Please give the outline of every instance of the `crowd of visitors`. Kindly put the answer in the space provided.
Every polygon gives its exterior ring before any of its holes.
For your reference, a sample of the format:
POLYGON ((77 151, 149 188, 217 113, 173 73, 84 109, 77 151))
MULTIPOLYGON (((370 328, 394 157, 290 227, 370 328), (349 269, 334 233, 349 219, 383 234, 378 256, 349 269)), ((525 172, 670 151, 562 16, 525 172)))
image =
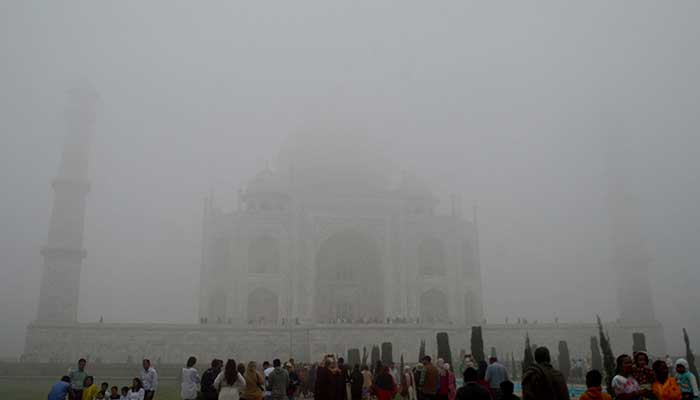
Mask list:
POLYGON ((140 377, 133 378, 130 386, 121 386, 111 385, 107 382, 102 382, 98 388, 94 377, 86 372, 87 360, 80 359, 76 368, 72 368, 69 373, 52 386, 48 395, 48 400, 100 400, 107 399, 130 400, 153 400, 158 386, 158 375, 148 359, 144 359, 142 364, 143 368, 140 372, 140 377))
MULTIPOLYGON (((373 366, 347 365, 342 357, 327 354, 316 364, 298 364, 292 359, 284 363, 278 359, 263 362, 260 369, 254 360, 242 365, 230 358, 226 363, 216 358, 200 377, 196 357, 190 357, 178 376, 181 400, 289 400, 314 398, 321 400, 520 400, 514 393, 515 385, 510 379, 508 368, 499 362, 498 357, 492 357, 487 361, 478 361, 469 354, 462 359, 458 370, 463 382, 459 384, 453 367, 439 358, 434 363, 430 356, 425 356, 418 365, 398 367, 394 363, 387 365, 377 361, 373 366)), ((673 364, 669 358, 652 361, 645 352, 637 352, 631 357, 625 354, 617 357, 617 371, 609 386, 612 393, 607 393, 603 383, 603 374, 597 370, 589 370, 585 376, 587 391, 580 396, 581 400, 630 400, 688 400, 700 398, 697 377, 691 373, 687 360, 679 359, 673 364)), ((148 359, 143 360, 140 376, 133 379, 130 386, 117 387, 104 381, 98 386, 94 378, 86 372, 86 360, 80 359, 78 365, 51 387, 47 400, 100 400, 104 399, 135 400, 153 400, 158 390, 158 374, 148 359)), ((534 351, 535 363, 522 373, 522 395, 524 400, 570 400, 569 389, 563 374, 552 366, 549 349, 541 346, 534 351)))

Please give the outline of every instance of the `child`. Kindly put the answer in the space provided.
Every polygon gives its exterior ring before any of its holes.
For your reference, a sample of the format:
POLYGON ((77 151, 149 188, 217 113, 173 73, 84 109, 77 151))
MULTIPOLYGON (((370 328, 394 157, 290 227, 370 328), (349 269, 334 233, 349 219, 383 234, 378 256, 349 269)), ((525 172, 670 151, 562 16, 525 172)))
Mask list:
POLYGON ((120 400, 121 398, 120 394, 119 393, 119 388, 116 386, 112 386, 110 390, 110 394, 108 398, 108 399, 113 400, 120 400))
POLYGON ((102 382, 101 385, 100 391, 104 393, 106 396, 109 392, 109 383, 105 382, 102 382))
POLYGON ((501 399, 504 400, 520 400, 519 396, 514 395, 514 386, 513 382, 507 380, 500 383, 500 387, 502 395, 501 399))
POLYGON ((602 392, 602 374, 597 370, 590 370, 586 375, 586 382, 587 390, 580 398, 580 400, 612 400, 612 398, 609 394, 602 392))
POLYGON ((676 370, 677 374, 676 379, 680 387, 682 393, 683 399, 692 399, 697 398, 700 394, 698 390, 697 380, 695 376, 689 371, 689 366, 688 362, 684 359, 678 359, 676 362, 676 370))
POLYGON ((84 387, 82 395, 82 400, 93 400, 99 391, 97 386, 94 382, 94 376, 86 376, 84 383, 84 387))
POLYGON ((121 389, 121 396, 120 400, 128 400, 130 388, 127 386, 123 386, 121 389))

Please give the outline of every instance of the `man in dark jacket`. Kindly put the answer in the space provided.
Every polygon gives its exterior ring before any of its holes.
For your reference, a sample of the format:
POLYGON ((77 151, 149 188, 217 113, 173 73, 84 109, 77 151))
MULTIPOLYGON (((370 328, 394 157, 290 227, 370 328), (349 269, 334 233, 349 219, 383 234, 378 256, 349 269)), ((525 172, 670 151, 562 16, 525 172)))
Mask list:
POLYGON ((530 367, 524 372, 522 384, 523 390, 523 400, 570 400, 568 388, 563 375, 558 371, 552 367, 549 350, 545 347, 540 347, 535 350, 535 358, 536 364, 530 367))
POLYGON ((425 356, 423 360, 423 364, 425 369, 423 380, 422 390, 423 398, 427 400, 432 400, 436 397, 439 381, 439 371, 432 363, 431 356, 425 356))
POLYGON ((317 367, 316 371, 316 376, 314 388, 314 399, 319 400, 335 400, 336 396, 335 384, 332 373, 330 369, 332 364, 332 359, 327 357, 323 360, 322 364, 317 367))
POLYGON ((287 400, 287 391, 289 384, 289 375, 286 370, 282 369, 281 360, 275 359, 273 362, 273 371, 269 374, 268 381, 271 400, 287 400))
POLYGON ((457 390, 455 400, 491 400, 490 393, 478 383, 478 374, 476 370, 470 367, 465 370, 463 375, 464 385, 457 390))
POLYGON ((207 369, 202 376, 201 381, 201 390, 202 396, 204 400, 214 400, 218 399, 218 392, 214 386, 214 382, 216 378, 219 374, 223 366, 223 361, 218 359, 214 359, 211 363, 211 368, 207 369))

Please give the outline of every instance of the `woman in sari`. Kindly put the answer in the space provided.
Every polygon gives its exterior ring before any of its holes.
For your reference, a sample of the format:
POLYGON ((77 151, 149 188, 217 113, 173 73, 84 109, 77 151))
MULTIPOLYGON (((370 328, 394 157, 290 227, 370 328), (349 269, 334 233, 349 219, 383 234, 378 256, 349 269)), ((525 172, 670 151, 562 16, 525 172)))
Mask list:
POLYGON ((666 362, 662 360, 658 360, 653 364, 652 368, 655 374, 656 379, 652 386, 652 390, 656 400, 682 400, 682 395, 681 390, 675 378, 669 376, 669 370, 666 362))

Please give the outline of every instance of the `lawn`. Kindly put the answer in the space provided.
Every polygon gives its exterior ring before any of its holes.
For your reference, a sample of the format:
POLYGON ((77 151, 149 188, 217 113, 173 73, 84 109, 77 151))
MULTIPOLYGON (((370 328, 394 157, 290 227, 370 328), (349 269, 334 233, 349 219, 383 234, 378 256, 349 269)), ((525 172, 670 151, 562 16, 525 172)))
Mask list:
MULTIPOLYGON (((40 400, 45 399, 50 388, 54 381, 44 378, 15 378, 11 379, 4 377, 0 377, 0 400, 40 400)), ((156 400, 180 400, 178 383, 173 379, 161 379, 159 383, 159 389, 156 395, 156 400)), ((130 385, 130 379, 124 378, 98 380, 98 384, 105 380, 112 385, 116 385, 120 387, 126 385, 130 385)), ((578 397, 582 392, 585 389, 579 385, 570 385, 572 399, 578 397)))
MULTIPOLYGON (((15 378, 11 379, 5 378, 0 378, 0 399, 5 400, 42 400, 46 398, 51 386, 55 381, 49 380, 45 378, 15 378)), ((159 383, 159 390, 156 396, 156 400, 180 400, 178 386, 175 380, 170 380, 162 379, 159 383)), ((120 386, 130 385, 130 380, 127 378, 119 378, 117 379, 110 379, 98 380, 98 384, 105 380, 112 385, 120 386)))

